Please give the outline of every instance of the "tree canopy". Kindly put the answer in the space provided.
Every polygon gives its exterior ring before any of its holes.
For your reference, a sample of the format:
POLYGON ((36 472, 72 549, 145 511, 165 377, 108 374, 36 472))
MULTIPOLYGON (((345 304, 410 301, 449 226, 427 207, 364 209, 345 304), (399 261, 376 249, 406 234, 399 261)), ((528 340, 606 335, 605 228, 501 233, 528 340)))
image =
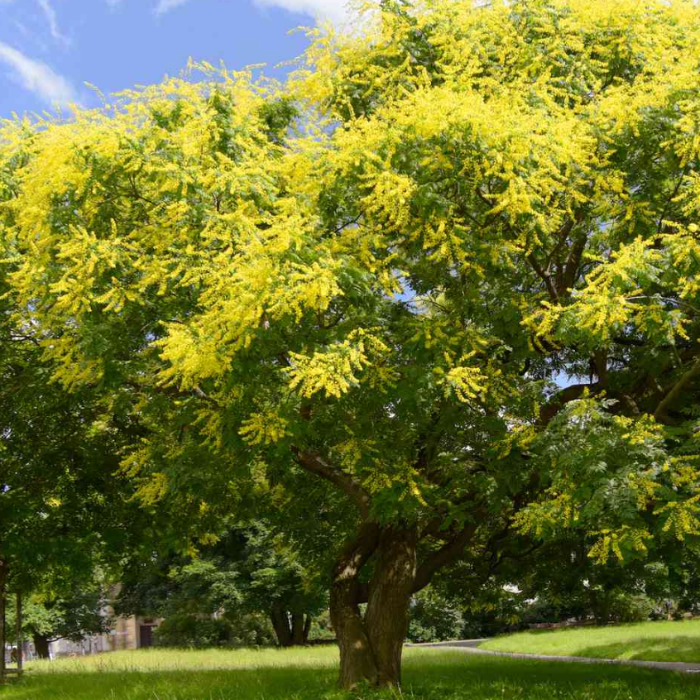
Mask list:
MULTIPOLYGON (((103 585, 86 577, 79 581, 77 577, 59 587, 52 587, 50 583, 36 589, 34 593, 23 601, 21 630, 24 638, 32 638, 35 652, 40 658, 49 658, 49 643, 63 639, 79 642, 92 635, 106 634, 111 629, 112 619, 107 613, 107 596, 103 585)), ((9 607, 7 619, 8 639, 16 643, 16 614, 17 608, 16 604, 9 607)))
POLYGON ((307 643, 312 622, 327 604, 325 581, 316 571, 308 571, 304 564, 304 558, 264 521, 256 521, 245 526, 228 526, 214 542, 200 549, 195 556, 171 555, 145 561, 137 555, 124 569, 119 594, 114 606, 116 614, 141 615, 169 618, 173 616, 187 617, 222 616, 231 628, 246 627, 246 618, 257 615, 266 618, 281 647, 307 643))
POLYGON ((114 418, 138 426, 126 443, 122 469, 136 481, 145 504, 175 493, 192 514, 263 498, 284 515, 313 493, 312 516, 333 519, 338 534, 330 610, 341 648, 342 683, 398 683, 409 598, 444 567, 459 560, 487 557, 496 567, 542 540, 580 530, 591 557, 603 562, 641 556, 656 542, 690 540, 699 534, 698 447, 700 204, 700 10, 688 1, 520 0, 497 2, 386 0, 369 9, 356 32, 317 31, 295 74, 282 86, 206 67, 203 81, 176 79, 126 95, 101 111, 77 111, 69 122, 7 123, 0 134, 0 224, 16 324, 39 342, 57 381, 70 392, 88 388, 101 398, 107 431, 114 418))

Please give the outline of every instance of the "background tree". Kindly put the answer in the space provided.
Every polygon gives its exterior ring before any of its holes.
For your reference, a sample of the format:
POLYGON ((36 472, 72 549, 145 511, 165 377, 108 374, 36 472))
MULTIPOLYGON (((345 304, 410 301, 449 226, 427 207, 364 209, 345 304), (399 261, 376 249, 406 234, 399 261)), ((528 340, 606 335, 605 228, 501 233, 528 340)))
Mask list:
POLYGON ((423 643, 464 638, 465 622, 462 610, 457 602, 448 600, 440 596, 430 587, 420 592, 412 601, 410 608, 410 620, 407 635, 408 640, 415 643, 423 643))
MULTIPOLYGON (((38 658, 49 658, 49 643, 64 639, 79 643, 89 636, 108 633, 113 621, 107 613, 107 592, 97 583, 79 585, 78 581, 74 581, 62 590, 44 591, 39 590, 24 599, 22 608, 22 626, 23 638, 32 640, 38 658)), ((9 605, 7 621, 9 634, 8 641, 15 642, 16 618, 16 606, 9 605)))
MULTIPOLYGON (((170 626, 176 626, 168 620, 173 617, 202 618, 219 617, 239 639, 252 616, 266 616, 279 645, 284 647, 303 644, 308 641, 313 619, 327 604, 323 581, 318 575, 305 569, 298 554, 266 523, 259 521, 251 524, 231 527, 208 546, 201 547, 196 556, 172 555, 150 562, 137 559, 126 568, 115 609, 120 614, 164 617, 170 626)), ((253 625, 250 643, 262 643, 267 641, 259 625, 253 625)), ((231 638, 223 637, 221 643, 231 643, 231 638)))
MULTIPOLYGON (((135 504, 127 504, 130 483, 117 473, 119 459, 113 434, 96 424, 101 415, 85 390, 70 395, 51 381, 51 371, 42 360, 41 341, 24 328, 14 326, 7 301, 0 300, 0 445, 0 609, 6 597, 12 601, 15 592, 22 592, 25 603, 25 632, 33 637, 38 654, 48 656, 48 643, 54 638, 72 638, 103 630, 104 624, 97 611, 97 601, 86 603, 86 592, 66 591, 65 581, 91 581, 96 566, 115 564, 124 545, 145 522, 135 504)), ((7 292, 4 268, 0 269, 0 292, 7 292)), ((6 638, 11 639, 15 632, 13 623, 5 626, 6 638)), ((13 608, 9 606, 8 619, 12 620, 13 608)))
POLYGON ((110 111, 79 113, 69 124, 6 125, 0 139, 4 177, 2 225, 18 322, 39 339, 57 380, 70 390, 91 387, 105 398, 106 416, 130 416, 145 432, 131 442, 121 466, 136 480, 147 505, 175 490, 195 509, 235 504, 257 488, 281 511, 297 509, 299 495, 318 487, 323 513, 337 524, 330 607, 340 646, 342 683, 398 684, 410 599, 442 569, 464 558, 489 557, 497 567, 538 541, 580 530, 598 562, 644 552, 652 540, 671 542, 698 535, 697 415, 699 268, 698 8, 691 2, 532 0, 490 4, 429 0, 419 4, 383 1, 358 34, 318 33, 285 97, 242 73, 191 83, 178 79, 134 94, 110 111), (304 111, 296 135, 290 98, 304 111))
POLYGON ((664 552, 655 551, 647 556, 629 556, 623 565, 615 557, 604 564, 592 559, 588 554, 585 539, 565 538, 559 541, 549 543, 535 553, 529 561, 523 563, 523 569, 517 576, 523 599, 536 600, 537 604, 531 612, 538 614, 547 613, 545 618, 536 620, 530 615, 524 616, 531 622, 558 622, 573 618, 582 622, 594 620, 598 624, 606 624, 611 621, 630 622, 648 618, 653 613, 662 614, 665 602, 672 599, 672 575, 668 565, 660 557, 664 552))

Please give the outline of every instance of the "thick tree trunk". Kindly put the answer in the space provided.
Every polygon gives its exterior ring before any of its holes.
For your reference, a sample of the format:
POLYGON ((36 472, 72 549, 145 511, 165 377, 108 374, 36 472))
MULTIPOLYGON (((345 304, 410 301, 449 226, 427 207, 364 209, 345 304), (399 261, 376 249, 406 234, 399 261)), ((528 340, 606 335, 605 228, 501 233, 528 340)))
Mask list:
POLYGON ((47 637, 42 635, 34 634, 33 637, 33 641, 35 649, 37 656, 41 659, 49 659, 50 657, 49 649, 50 639, 47 637))
POLYGON ((370 646, 369 637, 359 608, 358 597, 358 585, 356 579, 349 581, 334 581, 330 598, 330 609, 331 621, 336 634, 340 651, 340 685, 350 691, 361 683, 366 682, 373 685, 378 682, 378 671, 375 659, 370 646))
POLYGON ((282 647, 287 647, 304 645, 307 642, 311 625, 311 616, 306 616, 302 613, 294 613, 290 615, 288 611, 281 608, 276 608, 271 611, 270 616, 278 641, 278 645, 282 647))
POLYGON ((292 616, 292 645, 299 646, 304 644, 304 613, 294 613, 292 616))
POLYGON ((337 634, 341 657, 340 684, 347 689, 351 689, 364 682, 375 686, 396 686, 400 684, 402 648, 408 625, 408 609, 416 574, 416 552, 417 536, 415 530, 402 528, 386 528, 374 541, 374 547, 362 546, 362 537, 358 538, 355 549, 346 550, 336 565, 331 593, 331 619, 337 634), (370 586, 366 616, 361 615, 359 603, 362 598, 362 587, 357 579, 362 563, 378 548, 378 560, 370 586))
POLYGON ((289 624, 288 615, 286 611, 280 608, 274 608, 270 613, 270 618, 280 647, 287 647, 292 646, 292 631, 289 624))
POLYGON ((388 686, 400 685, 401 677, 401 661, 403 645, 408 630, 409 618, 409 605, 416 575, 416 560, 417 534, 415 530, 403 529, 391 529, 383 533, 380 544, 379 557, 375 574, 370 585, 369 598, 366 616, 366 624, 371 645, 378 669, 377 685, 388 686))
POLYGON ((378 671, 359 606, 362 592, 358 576, 362 568, 378 547, 380 531, 378 524, 365 523, 360 530, 356 539, 345 546, 334 567, 330 596, 330 612, 331 622, 336 634, 340 651, 340 684, 347 689, 352 689, 360 683, 365 682, 375 684, 378 678, 378 671))

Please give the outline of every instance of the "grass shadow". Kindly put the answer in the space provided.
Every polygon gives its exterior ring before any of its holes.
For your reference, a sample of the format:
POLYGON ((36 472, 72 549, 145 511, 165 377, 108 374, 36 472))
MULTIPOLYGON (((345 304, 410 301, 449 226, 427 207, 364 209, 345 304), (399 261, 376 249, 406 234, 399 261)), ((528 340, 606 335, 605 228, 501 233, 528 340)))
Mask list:
POLYGON ((435 700, 442 698, 453 700, 488 700, 518 698, 524 700, 553 700, 557 698, 574 698, 578 700, 686 700, 700 698, 700 677, 672 672, 606 665, 535 661, 492 657, 470 656, 465 660, 465 653, 453 652, 433 660, 421 660, 416 666, 414 675, 413 663, 409 661, 405 678, 405 690, 415 693, 416 698, 435 700), (416 675, 423 676, 416 682, 416 675))
POLYGON ((627 640, 605 644, 597 644, 578 649, 576 655, 598 658, 624 659, 635 660, 649 660, 700 663, 700 638, 691 636, 678 636, 671 638, 662 636, 656 637, 646 636, 637 640, 627 640))

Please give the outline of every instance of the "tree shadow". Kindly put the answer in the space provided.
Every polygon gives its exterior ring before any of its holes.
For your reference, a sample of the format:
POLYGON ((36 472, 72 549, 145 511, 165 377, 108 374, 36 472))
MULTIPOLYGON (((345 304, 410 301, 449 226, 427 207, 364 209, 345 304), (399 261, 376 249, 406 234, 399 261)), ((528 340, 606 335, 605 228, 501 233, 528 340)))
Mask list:
POLYGON ((543 700, 567 698, 574 700, 695 700, 700 697, 700 675, 616 665, 526 660, 468 655, 462 652, 444 653, 441 658, 408 661, 406 665, 405 690, 407 697, 423 700, 543 700))
POLYGON ((595 658, 666 661, 694 663, 700 663, 700 638, 684 635, 671 637, 641 637, 637 640, 627 640, 608 644, 594 645, 576 650, 576 655, 595 658))

